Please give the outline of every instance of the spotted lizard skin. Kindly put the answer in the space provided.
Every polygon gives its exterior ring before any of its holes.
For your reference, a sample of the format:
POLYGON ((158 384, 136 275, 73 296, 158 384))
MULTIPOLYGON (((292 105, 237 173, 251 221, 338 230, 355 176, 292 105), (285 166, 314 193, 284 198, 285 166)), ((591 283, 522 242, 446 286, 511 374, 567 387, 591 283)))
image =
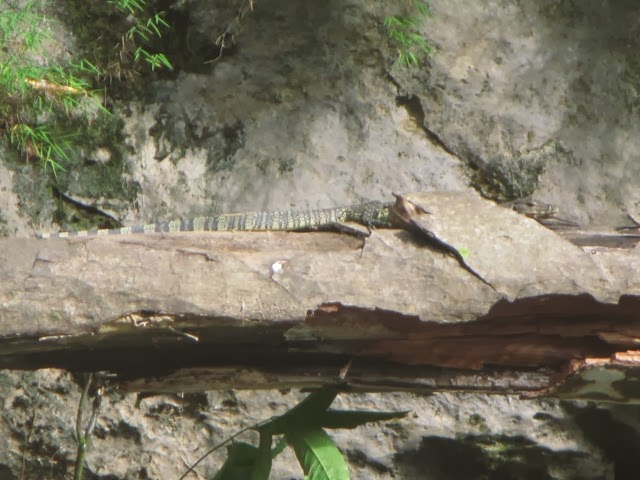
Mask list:
POLYGON ((39 233, 35 236, 44 239, 89 236, 183 232, 218 231, 288 231, 322 229, 326 229, 342 223, 352 222, 372 228, 390 228, 389 215, 390 204, 374 201, 355 206, 338 208, 252 212, 193 218, 189 219, 162 222, 111 229, 39 233))

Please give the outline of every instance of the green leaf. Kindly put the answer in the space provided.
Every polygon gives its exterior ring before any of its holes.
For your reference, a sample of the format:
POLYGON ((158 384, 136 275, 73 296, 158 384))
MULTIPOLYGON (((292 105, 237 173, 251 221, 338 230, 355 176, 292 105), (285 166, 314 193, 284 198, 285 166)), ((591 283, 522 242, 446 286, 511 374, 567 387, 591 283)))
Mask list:
POLYGON ((260 426, 257 430, 269 432, 272 435, 283 434, 294 429, 303 429, 308 425, 319 426, 319 420, 338 394, 337 390, 329 387, 325 387, 312 393, 292 409, 260 426))
POLYGON ((429 8, 422 0, 411 0, 412 10, 407 16, 389 16, 384 19, 384 25, 387 29, 387 34, 390 39, 395 42, 398 49, 398 57, 396 61, 397 65, 404 67, 418 66, 420 61, 419 54, 427 55, 431 53, 431 47, 426 38, 418 31, 423 22, 423 18, 431 15, 429 8))
POLYGON ((258 448, 252 445, 242 442, 236 442, 227 447, 227 459, 223 465, 212 480, 247 480, 250 476, 258 455, 258 448))
POLYGON ((152 35, 152 31, 148 28, 142 24, 139 23, 132 29, 134 33, 138 36, 142 38, 146 41, 148 41, 150 36, 152 35))
POLYGON ((421 0, 417 0, 413 2, 415 7, 416 7, 416 11, 421 15, 426 17, 430 17, 432 15, 428 5, 421 0))
POLYGON ((332 429, 352 429, 370 422, 375 422, 405 417, 409 411, 393 411, 389 412, 381 411, 336 410, 327 410, 322 417, 321 427, 332 429))
POLYGON ((303 469, 306 479, 311 480, 347 480, 350 478, 348 468, 343 456, 331 438, 321 429, 313 429, 304 431, 291 431, 286 434, 287 440, 294 450, 299 462, 303 469))
POLYGON ((79 71, 80 72, 85 73, 96 76, 99 76, 101 73, 97 66, 87 60, 83 59, 78 63, 69 62, 70 66, 79 71))
POLYGON ((165 67, 166 68, 170 70, 173 70, 173 67, 171 63, 166 57, 164 54, 156 54, 156 55, 159 60, 165 67))
POLYGON ((401 21, 398 17, 393 16, 389 16, 384 19, 383 23, 385 27, 398 27, 402 26, 402 22, 401 21))
POLYGON ((408 43, 408 39, 406 35, 403 31, 397 30, 392 30, 390 31, 389 32, 389 37, 394 40, 403 45, 407 45, 408 43))
POLYGON ((268 433, 264 431, 260 431, 260 437, 257 457, 252 469, 250 480, 269 480, 269 475, 271 470, 272 460, 272 452, 271 450, 272 436, 268 433))
POLYGON ((143 56, 146 58, 150 57, 149 56, 148 52, 145 51, 142 47, 138 47, 135 52, 134 55, 134 62, 138 62, 140 57, 143 56))
POLYGON ((415 44, 421 46, 428 46, 428 42, 427 41, 421 34, 417 33, 411 33, 409 37, 410 41, 415 44))
POLYGON ((163 18, 164 12, 160 12, 156 14, 154 18, 156 23, 157 24, 161 25, 167 28, 170 28, 170 26, 163 18))
POLYGON ((158 27, 157 26, 157 19, 154 17, 152 17, 147 20, 147 24, 146 24, 149 30, 154 32, 156 36, 161 37, 161 33, 158 27))
POLYGON ((171 64, 167 58, 162 54, 154 54, 152 55, 144 52, 145 56, 145 60, 151 65, 152 70, 155 70, 156 67, 161 67, 163 66, 171 71, 173 68, 171 64))
POLYGON ((407 29, 407 30, 411 28, 417 28, 421 25, 421 21, 416 17, 408 17, 400 19, 402 20, 402 22, 403 28, 407 29))
POLYGON ((133 15, 136 11, 136 10, 140 11, 144 10, 140 3, 136 0, 110 0, 109 3, 113 4, 117 8, 122 11, 127 11, 133 15))

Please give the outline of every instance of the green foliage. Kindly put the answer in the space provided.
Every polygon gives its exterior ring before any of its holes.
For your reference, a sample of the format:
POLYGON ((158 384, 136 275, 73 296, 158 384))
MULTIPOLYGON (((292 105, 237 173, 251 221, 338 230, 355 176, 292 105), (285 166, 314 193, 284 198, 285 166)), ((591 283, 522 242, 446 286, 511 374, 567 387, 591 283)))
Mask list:
POLYGON ((113 5, 117 10, 130 16, 134 19, 135 24, 125 32, 120 41, 121 52, 126 53, 130 53, 133 49, 133 62, 137 63, 142 59, 149 64, 152 70, 159 68, 165 68, 172 70, 172 64, 164 54, 160 53, 149 53, 142 45, 148 42, 154 37, 162 37, 161 28, 169 28, 169 24, 163 19, 163 12, 159 12, 154 14, 146 14, 146 8, 147 6, 145 0, 110 0, 109 3, 113 5))
POLYGON ((62 128, 65 120, 75 115, 98 109, 104 110, 95 92, 91 90, 89 81, 83 77, 83 69, 75 65, 42 65, 43 42, 50 37, 47 30, 50 20, 38 10, 35 2, 31 0, 22 9, 12 8, 0 12, 0 86, 0 135, 15 149, 22 153, 27 161, 34 156, 41 160, 45 170, 49 169, 55 174, 64 170, 62 163, 69 162, 73 135, 62 128))
POLYGON ((328 410, 337 395, 337 390, 327 387, 313 392, 295 407, 281 415, 244 430, 209 451, 180 478, 185 478, 201 460, 217 449, 230 442, 241 433, 249 429, 256 430, 259 434, 259 447, 242 442, 235 442, 227 447, 228 456, 224 464, 215 476, 213 480, 234 480, 239 479, 268 480, 271 468, 272 460, 288 446, 292 447, 304 472, 306 480, 349 480, 348 468, 343 456, 325 429, 346 428, 351 429, 367 423, 403 417, 408 412, 356 411, 328 410), (272 448, 272 438, 277 435, 282 436, 275 448, 272 448))
MULTIPOLYGON (((44 14, 45 0, 28 0, 24 7, 4 6, 0 13, 0 139, 4 140, 26 160, 37 158, 41 161, 44 169, 56 175, 72 163, 79 138, 72 132, 77 130, 78 118, 90 125, 96 125, 95 118, 98 114, 111 115, 102 103, 105 93, 104 89, 94 88, 94 84, 110 76, 107 67, 100 66, 85 59, 57 64, 50 60, 44 47, 45 41, 52 41, 50 30, 53 20, 44 14)), ((133 65, 143 61, 153 70, 160 68, 173 68, 168 59, 162 53, 149 53, 143 46, 153 37, 161 37, 161 28, 169 27, 161 13, 146 13, 146 0, 115 0, 109 2, 111 9, 120 12, 128 29, 121 37, 120 51, 112 50, 112 55, 122 59, 124 54, 131 53, 133 65), (126 17, 133 18, 133 26, 126 22, 126 17)))
POLYGON ((306 479, 313 480, 328 480, 349 479, 349 473, 347 465, 341 453, 333 441, 324 430, 318 428, 309 430, 295 431, 291 431, 285 435, 290 446, 291 445, 295 452, 299 462, 303 469, 306 479))
POLYGON ((227 448, 227 459, 224 465, 211 480, 238 479, 243 479, 250 478, 251 473, 258 457, 258 448, 250 444, 243 442, 237 442, 230 444, 227 448))
POLYGON ((47 125, 39 125, 33 127, 24 123, 19 123, 11 127, 10 132, 10 144, 25 154, 27 160, 32 156, 36 156, 41 159, 45 168, 50 167, 54 174, 61 170, 66 171, 60 162, 63 160, 69 161, 68 152, 71 148, 68 139, 53 133, 47 125))
POLYGON ((404 16, 389 16, 384 19, 384 26, 386 27, 388 36, 396 45, 398 53, 398 57, 396 63, 400 66, 409 67, 419 65, 420 58, 428 56, 432 49, 428 42, 423 35, 419 33, 419 29, 424 19, 431 16, 430 10, 423 0, 411 0, 410 12, 404 16))

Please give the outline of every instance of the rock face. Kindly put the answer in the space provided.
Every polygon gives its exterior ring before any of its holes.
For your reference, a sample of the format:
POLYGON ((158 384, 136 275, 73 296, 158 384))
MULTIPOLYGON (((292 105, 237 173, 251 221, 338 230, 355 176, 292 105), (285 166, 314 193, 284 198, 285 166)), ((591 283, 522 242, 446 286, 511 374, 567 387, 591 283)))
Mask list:
MULTIPOLYGON (((277 1, 244 18, 234 48, 213 63, 206 74, 181 72, 176 80, 156 82, 151 103, 143 106, 126 123, 137 157, 134 170, 147 200, 169 203, 171 211, 217 208, 228 211, 347 204, 366 199, 390 199, 391 190, 463 190, 467 183, 461 169, 462 162, 429 140, 422 130, 422 125, 404 108, 396 106, 397 87, 384 72, 394 62, 383 55, 387 41, 379 27, 383 14, 365 3, 345 6, 340 2, 327 3, 277 1)), ((190 12, 194 28, 208 33, 210 46, 223 26, 202 22, 203 13, 195 6, 190 12)), ((212 17, 233 19, 233 11, 212 17)))
MULTIPOLYGON (((583 223, 615 223, 640 210, 640 176, 638 118, 640 5, 633 2, 531 2, 436 0, 429 3, 434 16, 423 23, 422 32, 436 48, 430 59, 415 70, 394 67, 395 49, 385 35, 381 20, 402 10, 390 2, 290 0, 261 1, 238 22, 234 39, 219 59, 215 40, 233 23, 239 2, 177 2, 168 13, 186 24, 176 33, 175 60, 180 69, 174 77, 147 82, 144 99, 122 99, 115 110, 129 113, 123 124, 128 151, 127 199, 86 193, 82 167, 70 172, 65 193, 73 200, 96 207, 127 223, 225 211, 325 207, 371 199, 390 199, 390 192, 475 189, 498 198, 535 194, 536 198, 562 206, 564 216, 583 223)), ((505 397, 437 395, 425 398, 398 394, 345 397, 342 405, 413 411, 410 420, 335 434, 336 441, 346 454, 354 478, 539 478, 572 479, 632 478, 637 469, 638 425, 629 409, 528 401, 505 397)), ((115 478, 176 478, 202 453, 240 428, 292 406, 300 395, 239 393, 149 399, 136 410, 133 396, 110 401, 99 421, 87 468, 96 476, 115 478)), ((3 373, 1 428, 7 440, 0 449, 0 478, 67 478, 74 458, 73 428, 79 389, 67 374, 43 372, 32 374, 3 373)), ((1 232, 24 237, 50 221, 51 208, 34 207, 34 193, 47 191, 40 171, 29 175, 30 166, 8 169, 0 164, 1 232)), ((302 478, 294 458, 289 455, 288 462, 275 464, 273 478, 302 478)), ((110 145, 97 145, 86 164, 110 164, 110 145)), ((199 472, 206 477, 212 476, 225 456, 220 453, 199 472)))
MULTIPOLYGON (((569 415, 557 401, 532 402, 511 396, 496 396, 439 394, 427 397, 391 393, 363 395, 339 395, 333 408, 373 410, 412 410, 407 418, 382 424, 373 424, 352 430, 333 430, 329 432, 348 460, 352 479, 444 479, 505 478, 530 479, 539 478, 594 479, 613 478, 614 463, 601 449, 616 450, 617 462, 628 468, 633 467, 633 441, 627 444, 610 439, 611 443, 599 443, 593 426, 630 441, 628 427, 610 412, 581 405, 572 407, 569 415)), ((204 453, 242 428, 286 411, 305 395, 295 393, 237 391, 148 397, 137 405, 135 396, 106 395, 95 430, 85 469, 97 477, 162 479, 178 478, 204 453)), ((3 374, 0 393, 4 406, 0 420, 6 440, 0 449, 0 475, 6 479, 19 478, 22 467, 26 478, 69 478, 75 456, 74 428, 79 391, 72 375, 50 370, 43 370, 30 375, 3 374)), ((271 478, 303 478, 292 452, 286 451, 274 461, 271 478)), ((211 478, 226 459, 226 450, 221 448, 196 468, 201 478, 211 478)), ((257 444, 257 437, 246 433, 241 440, 257 444)))
POLYGON ((579 221, 600 223, 620 216, 623 207, 637 212, 640 202, 637 122, 638 112, 638 38, 630 32, 639 31, 638 4, 583 2, 579 5, 552 1, 521 4, 500 1, 470 4, 454 2, 431 2, 435 18, 428 26, 427 35, 438 47, 438 53, 432 56, 432 65, 414 85, 425 113, 425 126, 436 134, 448 148, 467 164, 479 168, 478 177, 494 176, 504 193, 523 194, 539 172, 543 171, 538 191, 540 196, 560 205, 579 221))

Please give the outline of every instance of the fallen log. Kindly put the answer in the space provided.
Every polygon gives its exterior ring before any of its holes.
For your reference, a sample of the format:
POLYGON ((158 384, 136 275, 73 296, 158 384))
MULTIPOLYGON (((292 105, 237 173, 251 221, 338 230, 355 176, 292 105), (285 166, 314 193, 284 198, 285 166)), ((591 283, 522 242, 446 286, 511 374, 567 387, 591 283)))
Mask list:
POLYGON ((194 391, 222 388, 297 388, 333 384, 349 390, 472 391, 627 401, 640 399, 635 383, 640 357, 640 253, 631 246, 634 235, 618 233, 627 248, 576 245, 566 232, 554 231, 522 215, 467 193, 425 193, 400 196, 395 211, 402 229, 374 230, 367 239, 333 232, 189 233, 83 237, 46 240, 0 239, 0 368, 23 369, 54 367, 80 371, 102 371, 123 388, 136 391, 194 391))

